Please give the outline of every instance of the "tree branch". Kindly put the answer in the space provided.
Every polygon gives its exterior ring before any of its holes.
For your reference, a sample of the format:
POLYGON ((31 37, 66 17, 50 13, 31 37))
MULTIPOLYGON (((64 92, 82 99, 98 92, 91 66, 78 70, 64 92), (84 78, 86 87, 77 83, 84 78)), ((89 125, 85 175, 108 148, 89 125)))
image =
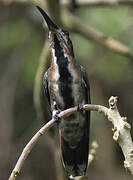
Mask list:
POLYGON ((111 51, 127 57, 133 58, 133 54, 129 47, 122 43, 110 37, 105 36, 103 33, 88 25, 87 25, 84 23, 77 17, 69 12, 65 10, 63 10, 62 13, 62 22, 63 22, 65 27, 70 30, 74 32, 78 33, 84 37, 88 40, 94 41, 94 42, 99 44, 105 47, 111 51))
POLYGON ((47 69, 48 59, 47 61, 49 54, 49 44, 47 40, 44 43, 44 45, 41 53, 38 67, 35 78, 33 93, 33 98, 35 107, 37 114, 37 115, 39 118, 44 116, 41 114, 43 113, 42 106, 42 102, 41 104, 42 98, 42 81, 44 73, 44 71, 45 73, 47 69))
POLYGON ((88 164, 88 168, 92 162, 93 161, 96 154, 96 151, 98 147, 98 143, 95 141, 93 141, 91 145, 91 147, 89 153, 88 164))
MULTIPOLYGON (((80 7, 95 7, 108 6, 112 6, 110 7, 114 6, 123 5, 123 6, 127 5, 128 6, 132 6, 133 4, 133 0, 76 0, 76 4, 80 7)), ((8 5, 9 4, 13 2, 28 3, 32 2, 37 3, 38 0, 2 0, 0 1, 8 5)), ((61 6, 68 6, 70 5, 70 1, 66 0, 61 0, 60 2, 61 6)), ((45 0, 39 0, 39 4, 42 4, 46 2, 40 2, 45 0)))
POLYGON ((131 126, 127 121, 127 118, 125 117, 121 117, 117 108, 117 97, 113 97, 113 96, 109 99, 109 103, 110 109, 108 111, 107 116, 109 120, 110 121, 111 121, 114 127, 113 129, 112 129, 114 133, 113 138, 118 143, 121 148, 125 158, 124 164, 125 168, 127 168, 133 175, 133 144, 130 132, 131 126))
MULTIPOLYGON (((117 106, 117 97, 113 97, 113 95, 109 100, 109 108, 99 105, 97 105, 87 104, 83 106, 83 109, 86 111, 90 110, 95 111, 102 112, 106 117, 107 115, 108 120, 111 121, 114 127, 113 129, 114 133, 113 138, 120 146, 123 152, 125 158, 124 165, 129 171, 130 169, 131 174, 133 174, 133 144, 130 133, 131 125, 126 122, 126 118, 121 117, 118 111, 117 106)), ((28 155, 29 154, 41 135, 43 135, 48 129, 54 125, 56 121, 53 119, 52 119, 37 132, 29 142, 24 149, 18 161, 9 178, 9 180, 15 180, 20 171, 23 164, 28 155)), ((77 112, 77 107, 75 107, 62 111, 60 114, 59 112, 59 116, 61 119, 71 115, 72 114, 76 112, 77 112)))
POLYGON ((53 118, 52 120, 51 120, 45 125, 36 133, 25 147, 23 150, 23 151, 16 164, 15 167, 12 172, 9 178, 9 180, 15 180, 20 171, 22 166, 23 166, 25 160, 31 151, 34 146, 37 142, 40 137, 51 127, 54 125, 55 121, 53 118))
MULTIPOLYGON (((110 6, 125 5, 123 6, 128 5, 133 5, 133 0, 76 0, 76 4, 80 7, 94 7, 92 6, 97 7, 106 6, 110 6)), ((67 0, 62 0, 61 3, 61 5, 66 6, 67 6, 71 3, 67 0)))
MULTIPOLYGON (((127 57, 133 58, 133 54, 129 47, 122 43, 110 37, 105 36, 104 34, 93 27, 89 26, 84 23, 77 17, 73 14, 72 14, 64 8, 62 10, 62 14, 61 19, 62 17, 62 22, 67 29, 72 31, 78 33, 87 39, 99 44, 105 47, 111 51, 127 57)), ((78 3, 79 1, 80 5, 84 3, 93 4, 109 4, 107 5, 114 4, 127 4, 128 1, 128 4, 132 4, 133 6, 133 0, 88 0, 84 1, 78 0, 77 3, 78 3)), ((47 3, 43 0, 38 0, 40 1, 34 0, 28 0, 30 1, 24 0, 22 0, 18 2, 21 2, 26 1, 31 3, 35 5, 37 5, 37 4, 43 7, 47 8, 47 3)), ((3 0, 3 2, 12 2, 17 1, 19 0, 3 0)), ((59 15, 57 16, 56 14, 55 19, 56 18, 60 25, 61 21, 60 18, 59 19, 57 18, 56 17, 60 17, 59 15)), ((53 1, 51 0, 50 0, 48 4, 53 1)), ((63 4, 62 0, 61 3, 62 4, 63 4)), ((56 9, 58 9, 57 7, 56 9)), ((51 12, 51 9, 50 10, 51 12)))

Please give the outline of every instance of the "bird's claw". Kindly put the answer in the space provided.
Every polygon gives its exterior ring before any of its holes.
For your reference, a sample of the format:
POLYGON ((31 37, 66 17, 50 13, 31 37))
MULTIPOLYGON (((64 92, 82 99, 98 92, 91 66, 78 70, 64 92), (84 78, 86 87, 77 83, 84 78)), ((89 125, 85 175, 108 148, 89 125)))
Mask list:
POLYGON ((53 117, 56 123, 59 124, 59 123, 61 119, 58 115, 59 114, 55 114, 53 117))
POLYGON ((84 109, 83 108, 83 104, 78 104, 77 111, 82 113, 84 109))

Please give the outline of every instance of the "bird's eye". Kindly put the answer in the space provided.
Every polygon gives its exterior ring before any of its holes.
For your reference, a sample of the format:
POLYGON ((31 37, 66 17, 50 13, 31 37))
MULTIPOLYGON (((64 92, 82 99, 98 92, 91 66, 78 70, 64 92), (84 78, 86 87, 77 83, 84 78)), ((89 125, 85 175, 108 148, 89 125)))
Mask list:
POLYGON ((68 31, 64 30, 62 30, 62 34, 68 36, 69 36, 69 35, 68 31))
POLYGON ((65 33, 68 37, 69 35, 68 31, 65 31, 65 33))

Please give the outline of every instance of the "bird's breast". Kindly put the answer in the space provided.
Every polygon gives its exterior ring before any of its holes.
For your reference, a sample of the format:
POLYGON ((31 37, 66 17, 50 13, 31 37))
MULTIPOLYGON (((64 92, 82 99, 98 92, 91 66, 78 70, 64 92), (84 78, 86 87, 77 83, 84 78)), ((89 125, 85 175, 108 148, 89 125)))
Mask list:
MULTIPOLYGON (((57 106, 60 111, 76 106, 79 104, 84 104, 85 102, 85 96, 83 84, 82 79, 80 73, 78 75, 78 69, 73 68, 69 63, 68 66, 64 68, 58 67, 54 68, 54 71, 51 72, 51 81, 50 79, 51 98, 53 103, 55 101, 57 106)), ((62 119, 59 125, 60 130, 63 137, 69 144, 72 148, 76 148, 77 145, 81 139, 84 133, 84 128, 86 119, 85 114, 78 112, 77 113, 73 115, 66 118, 62 119)))

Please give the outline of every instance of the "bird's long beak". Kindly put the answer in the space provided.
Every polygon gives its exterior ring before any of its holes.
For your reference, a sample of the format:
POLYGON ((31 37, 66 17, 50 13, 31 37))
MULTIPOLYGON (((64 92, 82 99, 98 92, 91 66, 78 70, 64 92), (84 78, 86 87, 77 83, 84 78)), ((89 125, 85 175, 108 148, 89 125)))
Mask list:
POLYGON ((55 32, 59 29, 57 25, 53 23, 53 22, 49 17, 44 11, 43 9, 42 9, 38 6, 36 6, 37 8, 44 18, 47 24, 50 31, 55 32))

